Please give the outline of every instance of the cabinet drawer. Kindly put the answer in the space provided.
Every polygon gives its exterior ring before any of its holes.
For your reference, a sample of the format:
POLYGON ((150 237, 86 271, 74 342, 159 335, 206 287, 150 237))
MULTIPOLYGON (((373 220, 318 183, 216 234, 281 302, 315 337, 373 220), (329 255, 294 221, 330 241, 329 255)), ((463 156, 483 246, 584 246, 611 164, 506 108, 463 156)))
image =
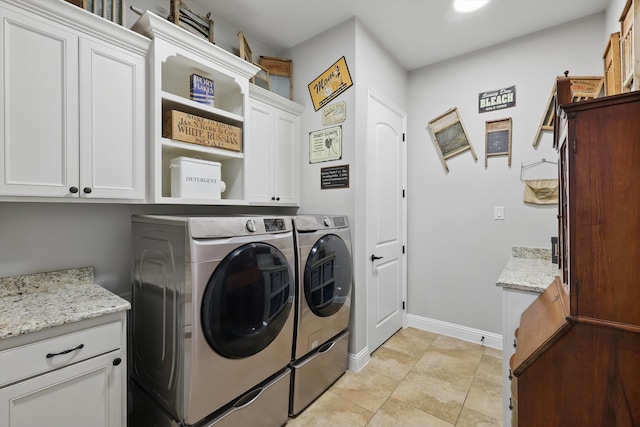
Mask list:
POLYGON ((79 362, 120 348, 122 324, 120 321, 106 324, 76 332, 63 335, 0 352, 0 386, 79 362))

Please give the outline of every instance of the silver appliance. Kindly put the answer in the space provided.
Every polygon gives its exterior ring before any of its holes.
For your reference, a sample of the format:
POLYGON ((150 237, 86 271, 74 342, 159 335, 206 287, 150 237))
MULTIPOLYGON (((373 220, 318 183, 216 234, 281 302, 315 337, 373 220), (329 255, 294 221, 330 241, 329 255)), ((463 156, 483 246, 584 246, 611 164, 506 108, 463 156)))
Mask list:
POLYGON ((296 416, 318 397, 346 371, 348 355, 348 334, 352 281, 352 262, 350 230, 347 217, 336 215, 303 215, 294 217, 294 235, 296 244, 297 270, 296 325, 292 367, 292 390, 289 411, 290 416, 296 416))
POLYGON ((131 325, 132 366, 131 378, 159 409, 158 419, 173 419, 179 425, 227 425, 229 419, 251 420, 253 426, 283 425, 288 418, 289 374, 287 366, 291 359, 294 324, 295 264, 291 217, 178 217, 180 216, 133 216, 132 225, 134 256, 131 325), (270 407, 269 417, 260 409, 270 407))

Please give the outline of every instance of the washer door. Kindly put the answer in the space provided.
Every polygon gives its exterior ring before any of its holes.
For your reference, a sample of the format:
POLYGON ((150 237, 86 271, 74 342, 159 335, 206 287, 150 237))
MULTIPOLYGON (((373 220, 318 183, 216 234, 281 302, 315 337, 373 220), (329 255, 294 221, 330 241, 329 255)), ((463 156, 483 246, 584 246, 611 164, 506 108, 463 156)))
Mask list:
POLYGON ((225 257, 215 270, 209 281, 203 297, 201 312, 202 327, 208 344, 218 353, 226 357, 236 359, 252 356, 267 347, 277 336, 285 324, 291 309, 293 298, 293 276, 289 265, 285 257, 276 247, 263 243, 251 243, 239 247, 225 257))
POLYGON ((336 235, 330 234, 324 236, 317 241, 311 250, 307 259, 304 272, 304 292, 307 303, 312 312, 318 316, 325 317, 335 314, 343 305, 347 301, 351 287, 352 277, 352 265, 350 253, 344 241, 336 235))

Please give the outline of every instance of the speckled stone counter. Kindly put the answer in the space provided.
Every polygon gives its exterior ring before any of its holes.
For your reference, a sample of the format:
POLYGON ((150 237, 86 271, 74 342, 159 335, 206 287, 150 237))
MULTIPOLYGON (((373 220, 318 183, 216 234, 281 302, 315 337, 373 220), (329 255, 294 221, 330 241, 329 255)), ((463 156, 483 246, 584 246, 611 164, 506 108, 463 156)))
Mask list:
POLYGON ((497 281, 496 285, 500 287, 517 290, 541 293, 551 284, 557 275, 559 275, 558 265, 551 262, 551 250, 542 248, 512 247, 512 255, 497 281))
POLYGON ((0 278, 0 340, 61 325, 130 309, 130 303, 122 298, 94 283, 93 267, 82 268, 4 278, 0 278))

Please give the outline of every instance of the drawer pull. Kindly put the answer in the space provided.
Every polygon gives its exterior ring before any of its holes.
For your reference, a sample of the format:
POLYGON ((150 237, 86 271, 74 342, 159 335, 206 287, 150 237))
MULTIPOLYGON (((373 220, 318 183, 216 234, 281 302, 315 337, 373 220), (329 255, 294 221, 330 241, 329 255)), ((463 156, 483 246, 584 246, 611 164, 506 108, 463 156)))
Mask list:
POLYGON ((67 354, 74 351, 84 348, 84 344, 81 344, 76 347, 71 349, 70 349, 57 353, 48 353, 46 356, 46 358, 52 358, 56 356, 61 355, 67 354))

